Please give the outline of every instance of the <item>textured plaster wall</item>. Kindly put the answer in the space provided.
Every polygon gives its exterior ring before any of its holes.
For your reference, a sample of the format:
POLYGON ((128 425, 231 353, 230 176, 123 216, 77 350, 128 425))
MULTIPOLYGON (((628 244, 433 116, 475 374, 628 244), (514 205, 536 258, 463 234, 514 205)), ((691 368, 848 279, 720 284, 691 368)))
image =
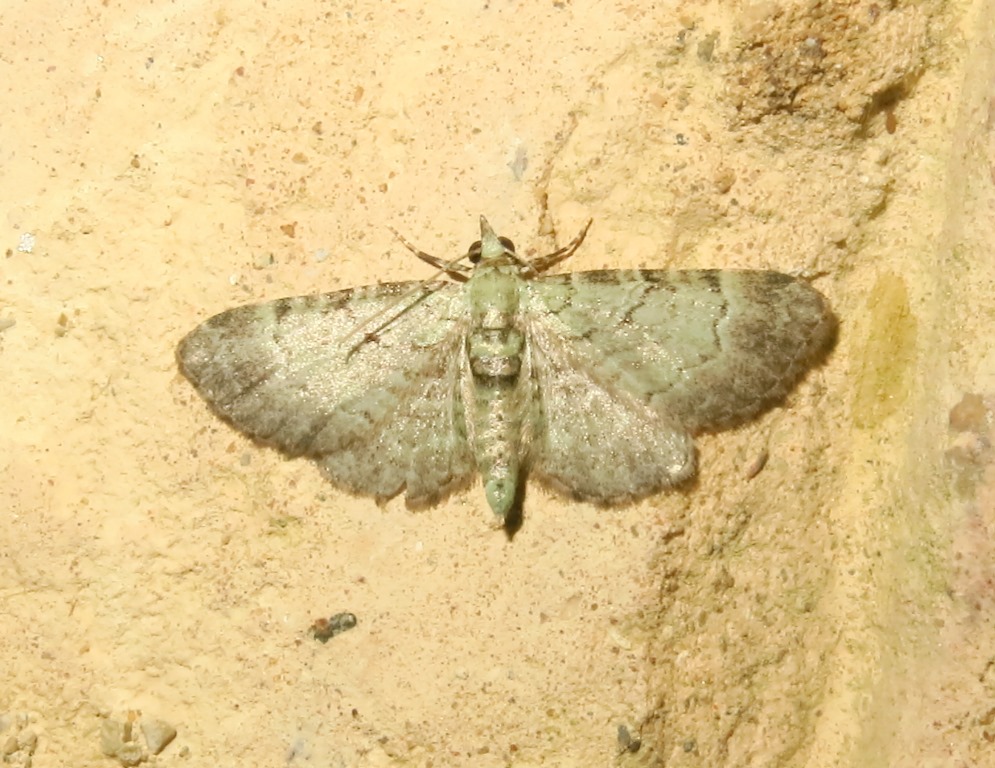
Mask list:
POLYGON ((30 0, 0 11, 0 478, 0 755, 15 766, 107 766, 142 758, 162 765, 471 766, 984 766, 995 737, 995 472, 993 468, 995 233, 995 5, 987 0, 959 3, 790 2, 720 3, 505 2, 64 4, 30 0), (564 268, 757 267, 807 275, 830 299, 843 324, 836 352, 778 409, 745 428, 699 440, 701 475, 694 487, 608 512, 532 490, 523 527, 512 542, 492 530, 479 488, 423 512, 351 498, 326 485, 313 467, 258 448, 212 417, 174 367, 174 344, 200 320, 233 304, 430 274, 391 237, 388 225, 440 257, 464 252, 482 212, 527 255, 563 244, 594 216, 587 244, 564 268), (314 620, 351 610, 359 626, 321 645, 308 632, 314 620), (178 735, 154 757, 150 746, 167 725, 178 735), (642 743, 620 754, 619 725, 642 743))

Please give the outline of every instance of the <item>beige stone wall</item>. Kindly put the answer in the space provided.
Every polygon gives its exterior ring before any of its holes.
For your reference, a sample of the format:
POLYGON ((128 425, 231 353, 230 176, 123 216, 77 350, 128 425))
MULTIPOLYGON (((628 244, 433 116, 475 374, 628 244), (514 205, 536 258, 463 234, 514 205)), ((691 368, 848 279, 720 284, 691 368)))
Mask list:
POLYGON ((0 10, 0 605, 0 750, 10 764, 84 767, 129 762, 177 729, 156 759, 160 765, 482 766, 982 766, 995 738, 995 470, 993 466, 995 231, 995 3, 975 2, 541 3, 53 3, 31 0, 0 10), (565 243, 593 216, 588 242, 564 268, 766 267, 811 277, 842 319, 839 346, 785 404, 747 427, 699 440, 701 472, 695 487, 608 512, 531 489, 523 527, 512 542, 492 530, 479 487, 422 513, 348 497, 324 483, 315 467, 260 449, 212 417, 174 367, 174 344, 206 316, 243 302, 430 275, 390 234, 390 226, 439 257, 462 254, 482 213, 527 256, 565 243), (341 610, 357 615, 357 627, 320 645, 308 627, 341 610), (618 726, 641 738, 640 749, 619 755, 618 726))

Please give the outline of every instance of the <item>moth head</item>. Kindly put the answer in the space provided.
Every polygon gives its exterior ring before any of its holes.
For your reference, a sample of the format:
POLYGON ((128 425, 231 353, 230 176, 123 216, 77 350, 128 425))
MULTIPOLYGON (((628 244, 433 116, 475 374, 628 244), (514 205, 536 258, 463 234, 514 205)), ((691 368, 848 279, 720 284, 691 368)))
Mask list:
POLYGON ((468 250, 467 257, 472 264, 495 259, 506 254, 515 257, 515 248, 513 242, 507 237, 498 237, 483 215, 480 219, 481 239, 473 243, 468 250))

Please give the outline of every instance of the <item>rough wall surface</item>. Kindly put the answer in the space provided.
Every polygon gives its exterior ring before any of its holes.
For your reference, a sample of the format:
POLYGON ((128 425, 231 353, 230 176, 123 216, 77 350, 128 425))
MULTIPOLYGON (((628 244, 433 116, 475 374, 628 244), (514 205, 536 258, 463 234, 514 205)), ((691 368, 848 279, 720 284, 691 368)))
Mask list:
POLYGON ((7 117, 0 125, 0 753, 8 764, 82 767, 153 761, 160 765, 481 766, 982 766, 995 736, 995 462, 995 335, 995 3, 825 2, 298 3, 61 4, 32 0, 0 12, 0 79, 7 117), (388 225, 439 257, 462 254, 482 212, 527 255, 561 246, 594 216, 588 241, 563 269, 716 267, 771 268, 811 277, 842 319, 839 346, 781 407, 742 429, 699 439, 700 477, 693 487, 616 510, 597 509, 532 489, 523 526, 512 542, 490 528, 479 488, 417 513, 336 492, 312 466, 260 449, 212 417, 174 367, 174 344, 207 315, 246 302, 431 274, 391 237, 388 225), (357 627, 318 644, 308 628, 342 610, 356 614, 357 627))

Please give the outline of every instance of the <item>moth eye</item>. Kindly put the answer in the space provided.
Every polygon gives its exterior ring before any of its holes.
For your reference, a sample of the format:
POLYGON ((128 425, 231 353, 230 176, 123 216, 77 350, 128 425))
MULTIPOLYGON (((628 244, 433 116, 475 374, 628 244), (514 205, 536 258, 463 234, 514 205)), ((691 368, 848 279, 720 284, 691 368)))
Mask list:
POLYGON ((509 238, 503 237, 499 237, 498 239, 502 246, 508 251, 515 254, 515 247, 513 242, 509 238))
POLYGON ((473 264, 478 263, 481 259, 482 242, 478 240, 471 245, 467 253, 468 260, 473 264))

